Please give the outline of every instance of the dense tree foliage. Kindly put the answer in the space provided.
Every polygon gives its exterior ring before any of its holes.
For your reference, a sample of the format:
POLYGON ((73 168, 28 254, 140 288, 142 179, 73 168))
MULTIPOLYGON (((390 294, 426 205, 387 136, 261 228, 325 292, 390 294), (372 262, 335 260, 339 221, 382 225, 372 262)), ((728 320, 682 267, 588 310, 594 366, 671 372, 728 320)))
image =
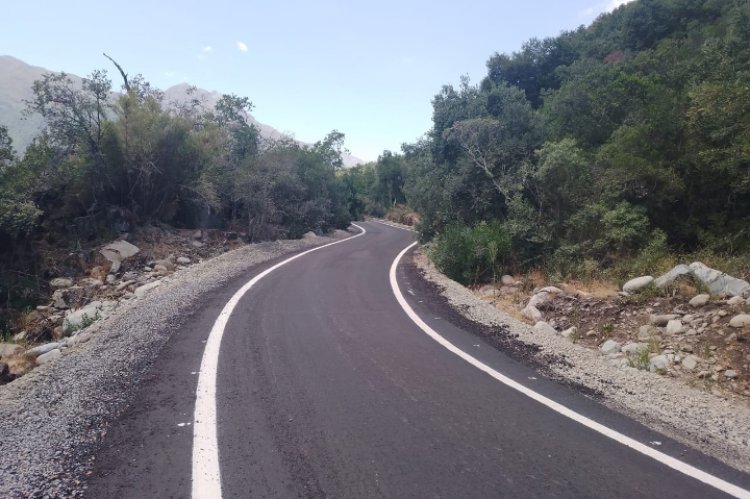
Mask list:
POLYGON ((515 54, 494 54, 487 63, 487 76, 476 86, 464 78, 458 88, 445 85, 433 100, 433 127, 421 142, 404 146, 402 156, 389 156, 388 163, 399 163, 406 200, 422 216, 421 239, 449 240, 457 248, 458 226, 472 227, 499 222, 512 244, 507 262, 519 269, 546 263, 592 262, 606 265, 659 245, 665 250, 692 251, 698 249, 735 253, 750 250, 750 3, 743 0, 637 0, 600 17, 591 25, 544 40, 531 39, 515 54))
POLYGON ((16 157, 5 129, 0 129, 0 238, 7 242, 30 234, 41 224, 47 230, 72 230, 79 240, 94 240, 138 224, 161 222, 184 227, 225 227, 247 232, 251 240, 300 235, 309 230, 322 231, 349 225, 345 183, 341 180, 343 135, 336 131, 309 148, 292 141, 264 142, 246 116, 253 106, 247 98, 225 94, 212 109, 206 109, 197 101, 177 107, 164 104, 162 94, 139 76, 126 81, 127 87, 122 94, 112 94, 111 82, 104 71, 95 71, 78 87, 65 73, 47 74, 33 85, 34 97, 28 104, 28 113, 40 113, 47 121, 47 131, 35 140, 21 159, 16 157))
POLYGON ((246 98, 226 94, 210 109, 196 99, 177 105, 166 103, 161 92, 149 85, 142 77, 126 78, 122 93, 114 93, 106 71, 95 71, 79 85, 63 73, 49 73, 33 85, 33 98, 27 104, 29 113, 38 113, 46 119, 47 129, 18 157, 5 129, 0 127, 0 283, 1 309, 30 305, 46 291, 45 260, 41 255, 47 248, 76 249, 90 247, 146 224, 164 224, 184 228, 218 228, 245 234, 249 241, 301 236, 308 231, 323 233, 335 228, 347 228, 352 216, 362 212, 350 204, 351 188, 342 174, 343 134, 336 131, 309 147, 290 140, 265 141, 247 118, 253 104, 246 98))

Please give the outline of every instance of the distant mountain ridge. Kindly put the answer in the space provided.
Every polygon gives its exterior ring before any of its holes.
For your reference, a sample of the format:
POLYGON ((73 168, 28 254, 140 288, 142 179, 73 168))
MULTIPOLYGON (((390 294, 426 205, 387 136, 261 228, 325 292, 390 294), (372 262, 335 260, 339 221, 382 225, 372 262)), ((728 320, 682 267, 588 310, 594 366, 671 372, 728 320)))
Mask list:
MULTIPOLYGON (((0 125, 6 126, 16 151, 22 153, 35 137, 41 133, 45 126, 43 118, 37 115, 24 116, 25 102, 33 97, 32 86, 34 81, 40 79, 43 74, 53 72, 42 67, 30 65, 12 56, 0 55, 0 125)), ((186 83, 182 83, 170 87, 163 91, 165 102, 182 102, 196 98, 202 101, 206 107, 211 108, 221 97, 221 93, 193 87, 186 83), (194 88, 192 95, 189 91, 194 88)), ((259 122, 250 113, 247 120, 258 128, 263 138, 276 140, 290 137, 271 126, 259 122)), ((343 157, 345 167, 355 166, 365 161, 346 153, 343 157)), ((79 76, 67 73, 76 84, 82 80, 79 76)))

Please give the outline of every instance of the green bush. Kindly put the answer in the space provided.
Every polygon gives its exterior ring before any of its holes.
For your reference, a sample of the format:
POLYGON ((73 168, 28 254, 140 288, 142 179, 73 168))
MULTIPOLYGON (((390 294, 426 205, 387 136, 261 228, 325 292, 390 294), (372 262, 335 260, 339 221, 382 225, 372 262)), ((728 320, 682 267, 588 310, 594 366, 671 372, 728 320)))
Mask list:
POLYGON ((487 223, 482 223, 472 228, 459 224, 448 225, 436 239, 430 255, 436 266, 449 277, 464 284, 474 284, 496 278, 497 274, 510 254, 511 244, 507 231, 503 224, 498 221, 494 221, 487 223))

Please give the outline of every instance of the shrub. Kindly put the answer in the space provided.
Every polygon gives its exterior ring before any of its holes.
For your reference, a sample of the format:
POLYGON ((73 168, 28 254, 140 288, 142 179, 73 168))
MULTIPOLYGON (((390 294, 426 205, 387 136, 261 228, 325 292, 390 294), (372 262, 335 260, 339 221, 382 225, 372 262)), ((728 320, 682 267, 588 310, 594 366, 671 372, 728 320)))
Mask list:
POLYGON ((498 221, 486 222, 472 228, 459 224, 449 224, 436 239, 430 256, 437 267, 449 277, 464 284, 473 284, 495 278, 510 253, 511 244, 507 231, 503 224, 498 221))

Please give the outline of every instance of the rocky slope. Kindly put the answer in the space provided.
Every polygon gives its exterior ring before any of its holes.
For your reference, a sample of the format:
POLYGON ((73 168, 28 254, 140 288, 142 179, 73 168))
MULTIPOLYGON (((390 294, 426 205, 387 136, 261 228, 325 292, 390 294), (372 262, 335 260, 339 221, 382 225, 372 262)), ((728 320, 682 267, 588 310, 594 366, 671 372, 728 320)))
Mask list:
POLYGON ((498 285, 471 290, 449 279, 436 270, 427 257, 418 252, 414 260, 426 277, 442 289, 442 293, 457 310, 471 320, 496 328, 509 338, 534 347, 547 375, 600 395, 606 404, 686 444, 702 450, 743 471, 750 472, 750 440, 746 431, 750 426, 750 404, 747 397, 748 354, 745 327, 734 327, 750 306, 744 299, 702 298, 690 304, 690 299, 684 295, 655 297, 645 293, 596 298, 585 292, 563 286, 526 289, 522 280, 507 276, 498 285))

